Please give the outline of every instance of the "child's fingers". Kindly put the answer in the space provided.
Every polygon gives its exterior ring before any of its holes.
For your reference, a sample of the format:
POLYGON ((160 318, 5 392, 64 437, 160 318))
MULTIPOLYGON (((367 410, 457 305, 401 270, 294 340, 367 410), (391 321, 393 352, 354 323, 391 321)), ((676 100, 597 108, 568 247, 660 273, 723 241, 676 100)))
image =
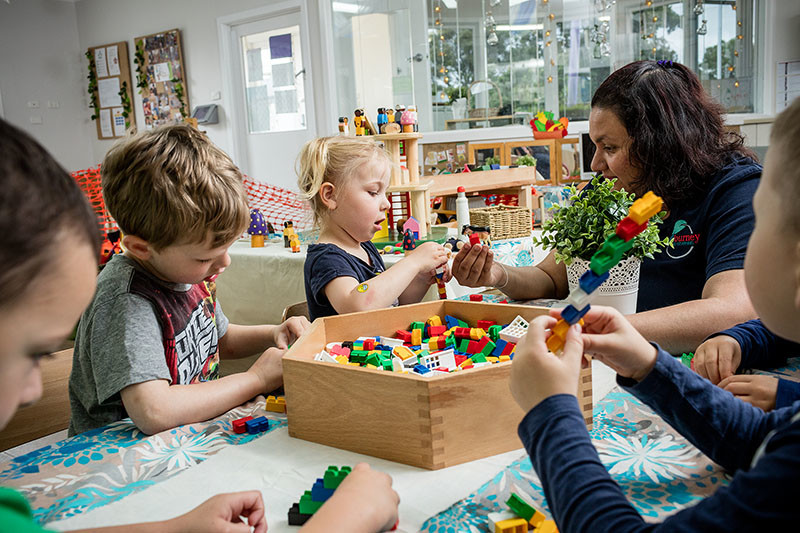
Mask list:
POLYGON ((562 359, 575 368, 580 368, 582 358, 583 360, 584 349, 583 340, 581 334, 581 326, 578 324, 574 324, 568 329, 562 353, 562 359))
MULTIPOLYGON (((753 387, 751 381, 734 380, 730 379, 723 387, 721 382, 720 385, 724 390, 726 390, 730 392, 736 396, 751 395, 753 391, 753 387)), ((732 376, 735 377, 747 377, 745 376, 732 376)))

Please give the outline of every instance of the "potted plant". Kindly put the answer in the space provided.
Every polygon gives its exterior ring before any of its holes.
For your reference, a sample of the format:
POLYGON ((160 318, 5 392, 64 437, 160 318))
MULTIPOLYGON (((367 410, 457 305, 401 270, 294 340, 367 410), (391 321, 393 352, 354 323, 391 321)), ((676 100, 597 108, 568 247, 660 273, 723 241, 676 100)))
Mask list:
MULTIPOLYGON (((565 262, 571 292, 577 286, 580 278, 588 270, 590 260, 609 236, 614 234, 617 224, 627 215, 636 195, 614 188, 616 179, 605 179, 596 174, 588 187, 579 192, 575 186, 568 187, 569 204, 565 206, 554 206, 552 218, 543 224, 541 236, 533 238, 534 244, 555 250, 555 262, 565 262)), ((634 313, 636 309, 640 265, 643 258, 653 258, 654 253, 667 246, 672 247, 672 238, 659 239, 658 225, 662 223, 665 213, 663 212, 652 218, 646 229, 634 238, 634 243, 621 262, 609 271, 610 277, 598 290, 599 296, 593 301, 602 305, 611 305, 625 314, 634 313)))

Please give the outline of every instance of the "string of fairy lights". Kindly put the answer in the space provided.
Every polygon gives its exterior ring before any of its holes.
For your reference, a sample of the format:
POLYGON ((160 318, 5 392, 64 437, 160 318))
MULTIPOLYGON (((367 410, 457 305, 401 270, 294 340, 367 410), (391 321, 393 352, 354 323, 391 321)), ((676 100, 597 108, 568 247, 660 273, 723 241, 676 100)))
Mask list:
MULTIPOLYGON (((438 72, 445 87, 449 85, 449 71, 444 60, 444 42, 445 38, 443 30, 442 18, 442 1, 438 0, 433 9, 434 26, 436 31, 436 35, 434 47, 434 69, 438 63, 438 72), (435 50, 438 46, 438 51, 435 50)), ((441 100, 447 100, 447 94, 444 87, 439 95, 441 100)))
POLYGON ((552 12, 550 0, 542 0, 542 6, 546 15, 544 18, 543 26, 544 30, 544 46, 546 51, 546 55, 549 56, 549 62, 545 64, 546 83, 552 83, 554 79, 554 75, 553 74, 557 72, 556 63, 553 52, 550 48, 552 44, 552 35, 555 30, 555 14, 552 12))

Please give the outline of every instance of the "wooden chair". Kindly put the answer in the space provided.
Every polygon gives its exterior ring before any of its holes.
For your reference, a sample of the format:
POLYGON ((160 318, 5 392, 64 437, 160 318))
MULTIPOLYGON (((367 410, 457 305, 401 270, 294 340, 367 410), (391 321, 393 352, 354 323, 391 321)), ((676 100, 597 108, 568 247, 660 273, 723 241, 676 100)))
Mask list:
POLYGON ((301 302, 297 303, 287 306, 284 310, 282 315, 281 322, 286 320, 291 317, 298 316, 304 316, 310 320, 310 316, 308 310, 308 305, 306 301, 301 302))
POLYGON ((54 353, 52 358, 44 359, 40 361, 43 386, 42 398, 33 405, 25 407, 19 409, 6 428, 0 432, 0 451, 5 450, 68 428, 71 412, 69 403, 68 384, 73 362, 73 348, 54 353))

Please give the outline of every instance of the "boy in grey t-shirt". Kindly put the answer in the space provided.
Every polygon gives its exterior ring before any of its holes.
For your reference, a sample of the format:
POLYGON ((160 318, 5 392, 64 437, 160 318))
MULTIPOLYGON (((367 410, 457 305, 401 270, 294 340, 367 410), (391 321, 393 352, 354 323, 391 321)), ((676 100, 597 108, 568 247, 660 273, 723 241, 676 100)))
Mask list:
POLYGON ((284 350, 309 327, 307 319, 295 317, 278 326, 243 326, 228 324, 215 297, 213 280, 230 264, 228 249, 248 225, 249 215, 241 174, 229 158, 201 133, 185 124, 146 131, 112 147, 102 166, 102 187, 107 206, 123 233, 124 256, 114 257, 98 278, 98 293, 81 319, 76 338, 70 386, 71 415, 70 436, 129 416, 143 432, 150 434, 217 416, 261 393, 276 389, 282 384, 281 360, 284 350), (218 378, 219 359, 243 357, 263 351, 262 355, 246 372, 218 378))

